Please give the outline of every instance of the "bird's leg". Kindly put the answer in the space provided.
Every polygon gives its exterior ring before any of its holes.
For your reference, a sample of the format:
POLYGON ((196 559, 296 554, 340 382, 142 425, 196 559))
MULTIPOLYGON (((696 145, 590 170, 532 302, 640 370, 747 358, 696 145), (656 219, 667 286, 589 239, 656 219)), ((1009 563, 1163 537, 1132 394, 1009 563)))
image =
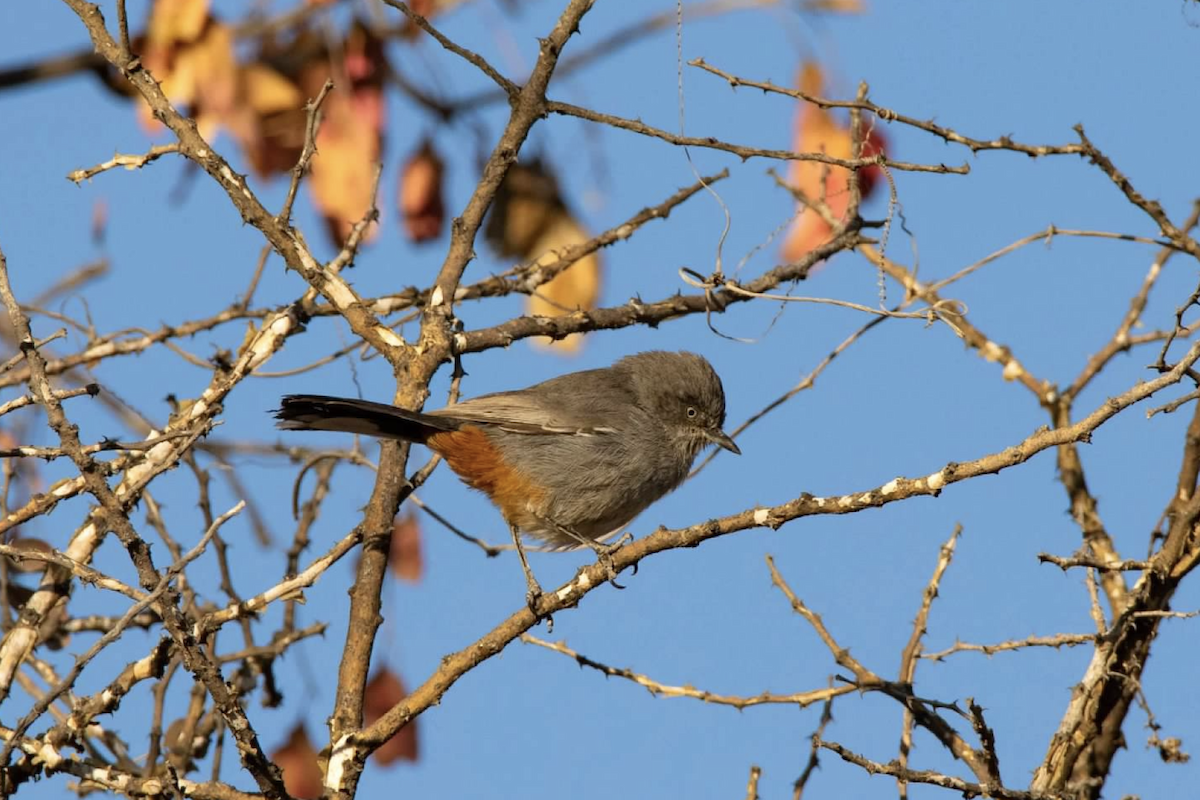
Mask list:
POLYGON ((584 536, 573 530, 556 522, 552 518, 539 518, 540 520, 551 526, 561 535, 591 549, 597 556, 599 561, 605 568, 608 582, 618 589, 624 589, 624 586, 616 582, 617 573, 612 560, 612 554, 622 546, 633 539, 632 533, 626 532, 614 542, 605 544, 584 536))
POLYGON ((530 567, 524 550, 519 529, 514 525, 510 524, 509 526, 512 537, 527 584, 527 593, 526 598, 527 604, 532 613, 537 617, 536 605, 543 592, 530 567))

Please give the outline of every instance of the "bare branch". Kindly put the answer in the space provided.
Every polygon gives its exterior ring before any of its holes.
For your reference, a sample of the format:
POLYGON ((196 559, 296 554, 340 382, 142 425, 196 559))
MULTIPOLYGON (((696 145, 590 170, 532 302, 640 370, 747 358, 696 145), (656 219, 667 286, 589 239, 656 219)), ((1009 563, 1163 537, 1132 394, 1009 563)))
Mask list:
POLYGON ((613 667, 594 660, 568 647, 562 642, 550 642, 526 633, 519 636, 522 642, 542 647, 573 659, 581 666, 596 670, 608 677, 619 677, 631 681, 644 688, 656 697, 686 697, 717 705, 728 705, 740 710, 750 707, 768 704, 794 704, 802 708, 817 702, 826 702, 837 696, 856 691, 854 686, 846 685, 784 695, 766 692, 751 696, 741 696, 721 695, 687 685, 675 686, 664 684, 628 669, 613 667))

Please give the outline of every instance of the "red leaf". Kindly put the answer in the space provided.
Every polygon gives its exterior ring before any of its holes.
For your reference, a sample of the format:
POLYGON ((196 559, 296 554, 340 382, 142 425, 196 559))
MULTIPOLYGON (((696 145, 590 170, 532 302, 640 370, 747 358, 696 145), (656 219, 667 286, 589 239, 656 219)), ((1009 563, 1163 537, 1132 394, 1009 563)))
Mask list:
POLYGON ((405 164, 401 172, 398 205, 408 238, 415 243, 438 238, 444 221, 444 205, 442 193, 444 163, 432 146, 432 142, 427 139, 405 164))
POLYGON ((298 798, 319 798, 323 790, 323 771, 319 762, 317 753, 310 740, 302 723, 298 723, 292 731, 286 744, 272 754, 272 759, 281 769, 286 790, 292 796, 298 798))
MULTIPOLYGON (((844 222, 849 209, 852 174, 849 169, 813 161, 793 161, 789 170, 789 183, 812 201, 823 201, 834 219, 844 222)), ((798 152, 819 152, 831 157, 849 160, 853 155, 853 143, 849 125, 841 123, 830 111, 800 100, 801 104, 796 118, 793 149, 798 152)), ((783 259, 794 262, 830 239, 832 231, 827 221, 815 209, 803 208, 789 231, 782 248, 783 259)), ((819 66, 810 62, 802 66, 799 81, 799 88, 807 94, 817 96, 822 95, 823 77, 819 66)), ((886 151, 886 142, 882 134, 876 130, 874 118, 864 118, 863 124, 866 131, 861 154, 864 158, 886 151)), ((881 174, 879 167, 868 167, 858 171, 859 187, 863 200, 871 193, 881 174)))
POLYGON ((423 564, 420 527, 414 512, 410 510, 394 520, 389 557, 389 566, 392 572, 397 578, 411 582, 419 581, 423 571, 423 564))
MULTIPOLYGON (((401 680, 393 673, 385 667, 378 672, 365 687, 363 712, 365 725, 371 725, 406 697, 407 693, 401 680)), ((373 756, 380 764, 385 766, 400 760, 416 762, 418 758, 417 721, 413 719, 395 735, 374 752, 373 756)))

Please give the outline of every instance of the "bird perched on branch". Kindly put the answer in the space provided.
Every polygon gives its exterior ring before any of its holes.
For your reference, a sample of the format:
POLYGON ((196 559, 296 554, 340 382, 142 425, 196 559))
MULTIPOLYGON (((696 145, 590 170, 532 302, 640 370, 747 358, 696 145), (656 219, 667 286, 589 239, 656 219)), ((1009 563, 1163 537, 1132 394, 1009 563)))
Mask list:
POLYGON ((440 455, 466 484, 487 494, 507 522, 526 577, 531 606, 542 592, 526 560, 520 534, 524 532, 553 548, 592 547, 607 564, 612 579, 611 552, 622 543, 602 545, 651 504, 683 482, 700 450, 711 444, 740 454, 732 438, 724 432, 725 398, 721 380, 705 358, 688 352, 649 351, 625 357, 609 367, 566 374, 523 389, 489 394, 426 413, 356 399, 313 395, 285 395, 276 413, 279 428, 346 432, 421 443, 440 455))

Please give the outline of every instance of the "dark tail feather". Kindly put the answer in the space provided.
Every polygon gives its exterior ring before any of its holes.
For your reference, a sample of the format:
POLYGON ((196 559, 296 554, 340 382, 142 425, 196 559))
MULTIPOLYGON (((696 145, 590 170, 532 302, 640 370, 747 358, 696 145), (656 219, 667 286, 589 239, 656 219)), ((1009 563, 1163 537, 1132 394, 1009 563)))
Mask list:
POLYGON ((403 410, 390 405, 354 399, 317 395, 288 395, 281 398, 281 407, 275 411, 278 428, 296 430, 315 430, 345 432, 423 443, 433 434, 458 429, 459 421, 403 410))

